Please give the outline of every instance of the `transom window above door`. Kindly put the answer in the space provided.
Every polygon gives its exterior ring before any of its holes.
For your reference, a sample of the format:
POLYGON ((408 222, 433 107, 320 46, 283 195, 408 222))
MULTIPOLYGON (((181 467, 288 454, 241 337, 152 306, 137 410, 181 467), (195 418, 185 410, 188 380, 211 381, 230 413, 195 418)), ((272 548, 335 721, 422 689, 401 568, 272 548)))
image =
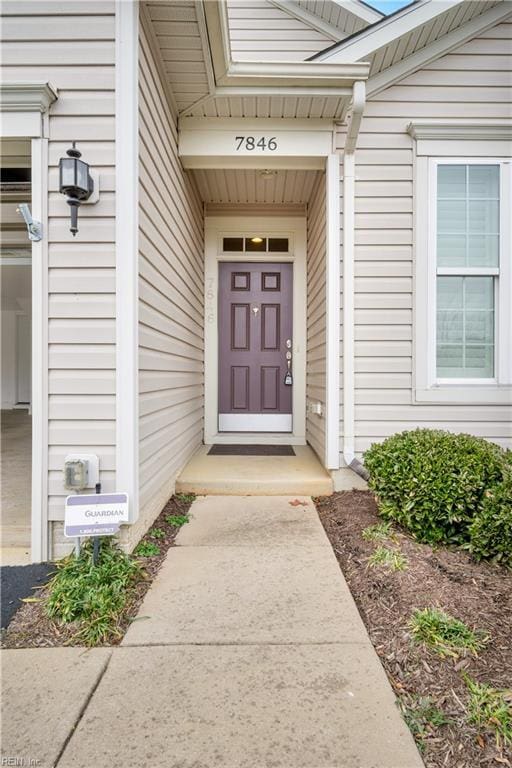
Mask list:
POLYGON ((289 253, 289 238, 283 237, 268 236, 259 234, 248 236, 227 236, 222 238, 222 252, 227 253, 289 253))

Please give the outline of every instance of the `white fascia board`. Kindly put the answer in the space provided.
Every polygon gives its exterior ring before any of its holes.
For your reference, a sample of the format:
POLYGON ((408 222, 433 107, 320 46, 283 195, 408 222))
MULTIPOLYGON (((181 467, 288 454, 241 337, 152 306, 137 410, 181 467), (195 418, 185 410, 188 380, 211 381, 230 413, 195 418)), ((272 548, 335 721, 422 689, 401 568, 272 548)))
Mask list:
POLYGON ((447 34, 420 50, 389 68, 369 79, 367 83, 367 93, 369 98, 375 95, 390 86, 399 82, 408 76, 455 49, 509 17, 512 13, 512 3, 505 1, 476 17, 460 27, 447 34))
POLYGON ((209 0, 203 3, 204 15, 211 57, 215 78, 217 83, 227 73, 232 59, 231 54, 226 3, 219 0, 209 0))
POLYGON ((369 56, 377 50, 419 27, 428 23, 440 15, 454 8, 465 0, 420 0, 416 3, 403 9, 402 13, 383 19, 377 24, 342 42, 317 57, 314 61, 325 61, 343 63, 355 62, 369 56))
POLYGON ((48 82, 20 82, 4 83, 0 84, 0 112, 38 112, 43 113, 47 111, 50 106, 58 97, 58 92, 56 88, 48 82))
POLYGON ((296 3, 289 0, 267 0, 270 4, 285 12, 292 17, 302 22, 311 28, 324 35, 336 42, 341 40, 345 36, 340 29, 327 22, 320 16, 314 13, 309 12, 296 3))
POLYGON ((355 80, 366 80, 369 72, 369 63, 359 62, 340 65, 336 63, 306 62, 281 62, 232 62, 227 73, 221 78, 217 80, 219 86, 231 87, 236 86, 269 86, 284 87, 288 86, 299 87, 342 87, 351 88, 355 80))

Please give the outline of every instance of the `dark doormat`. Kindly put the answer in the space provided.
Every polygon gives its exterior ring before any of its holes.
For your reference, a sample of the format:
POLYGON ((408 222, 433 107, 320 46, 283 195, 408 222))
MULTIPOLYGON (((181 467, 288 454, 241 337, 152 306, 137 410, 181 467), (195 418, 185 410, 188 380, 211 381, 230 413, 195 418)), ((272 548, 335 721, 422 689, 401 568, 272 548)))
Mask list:
POLYGON ((234 445, 214 444, 208 452, 208 455, 239 456, 296 456, 295 452, 292 446, 288 445, 234 445))

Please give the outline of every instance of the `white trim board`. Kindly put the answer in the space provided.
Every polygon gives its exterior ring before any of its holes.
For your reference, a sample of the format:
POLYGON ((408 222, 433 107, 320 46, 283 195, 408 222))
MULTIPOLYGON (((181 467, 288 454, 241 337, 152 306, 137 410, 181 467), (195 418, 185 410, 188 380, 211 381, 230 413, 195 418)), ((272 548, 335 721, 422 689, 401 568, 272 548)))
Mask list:
POLYGON ((138 330, 138 72, 138 48, 139 4, 134 0, 116 0, 116 120, 115 124, 116 172, 116 486, 120 491, 127 492, 130 500, 130 523, 138 518, 139 463, 138 330))
MULTIPOLYGON (((293 287, 293 358, 294 362, 293 411, 293 432, 287 434, 287 441, 293 440, 295 444, 306 444, 306 318, 304 310, 307 301, 306 282, 306 254, 307 248, 306 219, 295 217, 251 218, 229 216, 229 217, 205 217, 205 306, 204 310, 205 344, 205 444, 211 444, 219 441, 218 422, 218 281, 219 265, 220 261, 289 262, 294 264, 293 287), (288 256, 281 254, 221 254, 220 247, 222 236, 250 235, 256 230, 263 232, 268 236, 289 237, 292 247, 288 256)), ((276 440, 272 434, 258 433, 258 442, 274 444, 276 440)), ((238 443, 243 433, 234 433, 232 437, 228 434, 223 433, 223 442, 238 443)))
POLYGON ((40 562, 48 558, 48 360, 48 140, 44 138, 32 139, 32 160, 31 164, 32 182, 32 217, 42 224, 42 239, 32 243, 32 375, 31 402, 32 422, 32 472, 31 541, 31 562, 40 562))

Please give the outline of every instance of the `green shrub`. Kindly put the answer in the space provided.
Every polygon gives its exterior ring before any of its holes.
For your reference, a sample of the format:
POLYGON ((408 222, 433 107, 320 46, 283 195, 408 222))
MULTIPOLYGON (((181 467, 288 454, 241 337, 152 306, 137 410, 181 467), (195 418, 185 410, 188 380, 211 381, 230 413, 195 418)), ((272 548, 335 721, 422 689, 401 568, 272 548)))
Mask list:
POLYGON ((461 545, 469 541, 469 529, 475 516, 482 511, 487 491, 494 489, 502 480, 511 457, 497 445, 473 436, 426 429, 398 433, 379 444, 375 444, 364 454, 365 465, 370 474, 370 487, 376 494, 382 516, 396 521, 405 527, 420 541, 432 544, 445 543, 461 545))
POLYGON ((469 529, 470 541, 470 550, 476 559, 491 558, 512 569, 512 472, 507 472, 502 482, 485 492, 481 510, 476 515, 469 529))
POLYGON ((139 564, 120 549, 114 541, 103 539, 101 546, 97 566, 92 563, 92 541, 85 542, 78 558, 73 553, 57 563, 57 573, 49 583, 49 594, 46 606, 46 612, 49 617, 65 623, 77 621, 78 625, 75 637, 80 639, 87 645, 95 645, 108 639, 110 635, 121 636, 118 626, 119 617, 131 594, 131 587, 144 576, 139 564))

